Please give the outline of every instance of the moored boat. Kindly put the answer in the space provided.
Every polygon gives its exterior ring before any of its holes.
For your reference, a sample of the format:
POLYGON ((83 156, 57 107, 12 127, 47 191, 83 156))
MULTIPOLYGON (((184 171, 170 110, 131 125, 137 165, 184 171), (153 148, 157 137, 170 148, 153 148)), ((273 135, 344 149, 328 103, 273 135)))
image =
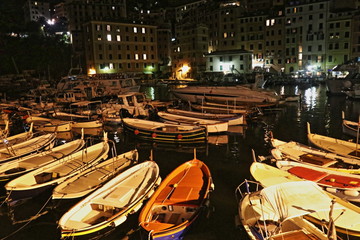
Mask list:
POLYGON ((142 139, 150 141, 166 143, 204 143, 207 139, 207 135, 206 128, 200 126, 184 125, 165 123, 147 120, 131 118, 122 118, 123 122, 124 128, 135 136, 142 139))
POLYGON ((26 120, 27 123, 32 123, 34 124, 34 128, 38 131, 51 132, 64 132, 71 131, 72 122, 70 121, 64 121, 57 119, 52 119, 43 117, 33 116, 29 116, 26 120))
POLYGON ((219 114, 213 113, 209 113, 190 111, 172 108, 167 108, 167 112, 174 114, 185 116, 194 117, 202 119, 216 120, 221 121, 227 121, 229 126, 240 125, 246 125, 245 114, 233 114, 217 113, 219 114))
POLYGON ((358 122, 350 121, 351 120, 346 120, 345 117, 344 112, 342 112, 342 127, 343 133, 344 133, 355 138, 359 138, 360 130, 360 116, 358 122))
POLYGON ((360 174, 360 160, 353 158, 346 157, 316 149, 293 141, 287 142, 272 138, 271 141, 273 147, 275 148, 271 150, 272 156, 277 160, 288 160, 288 159, 299 162, 328 169, 344 172, 355 174, 360 174))
POLYGON ((312 133, 311 134, 310 125, 308 122, 307 127, 308 133, 307 135, 310 142, 316 146, 327 151, 335 153, 343 156, 350 157, 358 159, 360 159, 360 148, 359 144, 352 142, 346 141, 339 139, 329 137, 312 133))
POLYGON ((5 163, 0 166, 0 181, 7 181, 14 178, 36 169, 52 162, 60 159, 79 150, 83 147, 85 143, 82 137, 81 139, 77 139, 60 145, 45 151, 35 154, 17 159, 13 161, 5 163))
POLYGON ((208 133, 219 133, 226 132, 228 129, 228 122, 224 121, 214 120, 203 119, 199 118, 184 116, 176 114, 161 111, 157 113, 161 120, 167 123, 178 124, 184 124, 188 125, 201 126, 205 127, 208 133))
POLYGON ((148 233, 149 239, 163 239, 183 239, 184 236, 206 206, 210 193, 213 189, 213 185, 211 175, 209 170, 205 163, 195 158, 179 166, 168 175, 146 204, 140 214, 139 217, 140 226, 148 233))
POLYGON ((292 161, 278 160, 280 161, 276 161, 276 166, 280 169, 298 177, 304 180, 312 181, 316 183, 320 186, 325 190, 343 199, 354 202, 360 202, 360 176, 358 175, 350 174, 314 166, 312 166, 298 162, 292 161))
POLYGON ((31 124, 29 130, 25 132, 20 133, 15 135, 9 136, 4 137, 6 138, 1 138, 0 141, 0 149, 5 148, 9 145, 9 146, 17 144, 25 141, 28 140, 33 137, 33 124, 31 124))
POLYGON ((61 230, 61 236, 64 240, 66 238, 83 237, 89 240, 93 235, 98 236, 107 232, 123 223, 127 219, 128 215, 137 212, 142 205, 144 200, 148 198, 154 193, 154 189, 159 185, 161 181, 158 165, 153 161, 146 161, 136 165, 121 173, 99 188, 74 206, 61 217, 58 223, 61 230))
POLYGON ((56 187, 53 191, 52 198, 57 200, 68 199, 74 199, 82 197, 92 192, 98 188, 124 170, 132 164, 136 163, 138 159, 138 154, 137 150, 131 150, 131 151, 121 154, 106 160, 85 171, 82 172, 72 177, 67 179, 56 187))
POLYGON ((48 149, 48 148, 53 146, 56 138, 56 133, 48 133, 46 134, 40 134, 25 141, 12 145, 8 144, 4 144, 5 146, 4 148, 0 149, 0 164, 4 164, 3 163, 12 161, 19 158, 33 153, 42 151, 48 149))
MULTIPOLYGON (((313 239, 324 240, 329 240, 328 235, 314 224, 303 217, 311 213, 323 212, 330 215, 331 208, 341 211, 345 208, 337 203, 332 204, 332 198, 322 191, 316 184, 307 181, 291 182, 282 183, 262 188, 259 183, 246 180, 236 188, 236 192, 239 202, 238 210, 240 221, 251 240, 296 239, 309 240, 313 239)), ((330 227, 330 221, 322 223, 327 227, 330 227)))
MULTIPOLYGON (((337 231, 346 234, 359 237, 360 235, 360 207, 359 207, 328 192, 324 191, 327 194, 337 203, 345 207, 345 211, 341 210, 334 210, 333 212, 334 223, 337 231)), ((277 168, 264 163, 253 162, 250 168, 251 175, 253 176, 256 181, 260 182, 263 187, 266 187, 286 182, 302 181, 302 179, 285 171, 281 170, 277 168)), ((329 212, 315 212, 305 216, 312 222, 313 222, 321 225, 324 221, 329 222, 329 212)))
POLYGON ((52 187, 53 187, 71 177, 89 168, 108 157, 109 146, 107 136, 105 132, 103 141, 85 148, 60 159, 21 176, 7 183, 5 186, 8 195, 7 200, 10 206, 14 204, 18 201, 31 198, 52 187))

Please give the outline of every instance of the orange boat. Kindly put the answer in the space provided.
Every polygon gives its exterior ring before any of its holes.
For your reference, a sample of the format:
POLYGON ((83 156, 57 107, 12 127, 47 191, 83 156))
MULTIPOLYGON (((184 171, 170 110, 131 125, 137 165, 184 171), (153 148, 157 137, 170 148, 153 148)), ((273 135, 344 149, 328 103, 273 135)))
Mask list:
POLYGON ((141 212, 139 217, 139 221, 142 228, 148 232, 149 237, 154 240, 177 239, 182 239, 184 235, 206 206, 209 198, 209 194, 213 189, 213 185, 211 175, 207 166, 195 156, 194 159, 182 164, 169 174, 149 200, 141 212))

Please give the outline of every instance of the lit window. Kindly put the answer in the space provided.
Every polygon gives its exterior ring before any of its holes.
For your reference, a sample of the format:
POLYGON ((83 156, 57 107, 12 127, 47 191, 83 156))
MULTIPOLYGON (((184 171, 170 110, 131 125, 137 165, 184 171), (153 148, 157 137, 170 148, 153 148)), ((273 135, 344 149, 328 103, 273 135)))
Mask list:
POLYGON ((112 10, 115 10, 115 6, 112 6, 112 10))
POLYGON ((142 33, 145 34, 145 31, 146 33, 144 26, 142 29, 142 33))
POLYGON ((139 60, 139 55, 137 54, 135 54, 135 60, 139 60))
POLYGON ((147 56, 144 52, 143 57, 143 59, 146 60, 147 58, 147 56))
POLYGON ((227 38, 227 34, 226 31, 223 35, 224 38, 227 38))
POLYGON ((111 31, 111 26, 109 25, 107 25, 106 28, 107 31, 111 31))
POLYGON ((97 40, 99 41, 103 40, 102 39, 101 35, 98 35, 97 40))
POLYGON ((112 41, 112 39, 111 34, 107 34, 107 41, 112 41))
POLYGON ((96 25, 96 30, 99 31, 101 30, 101 25, 96 25))
POLYGON ((177 47, 177 52, 180 52, 180 47, 177 47))
POLYGON ((114 67, 113 63, 109 63, 109 69, 114 69, 114 67))
POLYGON ((120 27, 118 25, 116 28, 116 32, 120 32, 120 27))
POLYGON ((116 35, 116 37, 117 41, 121 41, 121 36, 120 35, 116 35))
POLYGON ((134 33, 137 33, 137 27, 134 27, 133 29, 134 33))

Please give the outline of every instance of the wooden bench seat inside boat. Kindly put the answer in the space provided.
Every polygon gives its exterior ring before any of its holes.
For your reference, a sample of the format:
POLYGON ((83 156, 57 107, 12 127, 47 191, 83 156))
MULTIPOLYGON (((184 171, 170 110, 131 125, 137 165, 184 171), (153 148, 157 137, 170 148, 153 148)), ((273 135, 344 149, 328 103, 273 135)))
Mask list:
POLYGON ((272 240, 284 240, 282 239, 291 240, 317 240, 321 239, 319 238, 313 234, 308 234, 303 231, 299 230, 300 231, 296 231, 288 232, 284 233, 278 236, 272 237, 269 238, 272 240))
POLYGON ((289 169, 288 172, 290 172, 292 174, 304 179, 316 182, 328 175, 326 172, 317 171, 312 169, 298 166, 297 166, 289 169))
POLYGON ((331 165, 336 162, 335 160, 327 158, 324 157, 311 154, 304 154, 300 156, 300 160, 304 162, 316 165, 322 166, 327 165, 328 167, 329 163, 331 165))
POLYGON ((164 203, 168 205, 182 204, 197 205, 199 204, 199 200, 201 201, 203 197, 201 196, 206 193, 203 188, 204 186, 203 174, 201 170, 197 168, 190 168, 186 173, 182 172, 173 178, 161 192, 156 198, 155 202, 160 203, 164 203))

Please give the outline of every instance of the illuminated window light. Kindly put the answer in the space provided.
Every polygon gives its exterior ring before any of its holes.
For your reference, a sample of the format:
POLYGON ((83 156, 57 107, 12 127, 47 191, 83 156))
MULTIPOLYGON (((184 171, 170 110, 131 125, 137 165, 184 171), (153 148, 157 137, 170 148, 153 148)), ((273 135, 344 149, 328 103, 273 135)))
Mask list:
POLYGON ((109 63, 109 69, 114 69, 114 67, 113 63, 109 63))
POLYGON ((112 37, 111 34, 107 34, 107 41, 112 41, 112 37))
POLYGON ((143 59, 146 60, 147 58, 147 54, 144 53, 143 55, 143 59))
POLYGON ((111 25, 107 25, 106 28, 107 31, 111 31, 111 25))
POLYGON ((142 31, 142 33, 145 34, 146 32, 145 28, 143 26, 142 31))
POLYGON ((133 29, 134 33, 137 33, 137 27, 134 27, 133 29))
POLYGON ((121 36, 119 35, 116 36, 117 41, 121 41, 121 36))
POLYGON ((135 54, 135 60, 139 60, 139 55, 137 54, 135 54))

